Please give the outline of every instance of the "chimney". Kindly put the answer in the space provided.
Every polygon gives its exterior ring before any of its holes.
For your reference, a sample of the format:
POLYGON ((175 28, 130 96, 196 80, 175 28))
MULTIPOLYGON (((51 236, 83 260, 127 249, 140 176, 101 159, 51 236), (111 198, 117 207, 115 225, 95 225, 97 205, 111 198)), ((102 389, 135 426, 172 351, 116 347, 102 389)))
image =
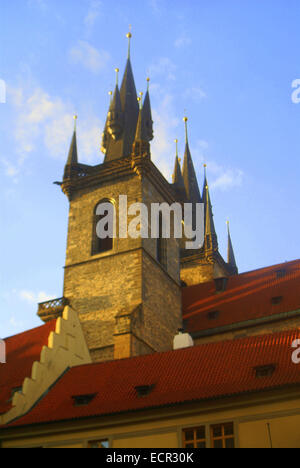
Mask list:
POLYGON ((190 334, 183 331, 185 330, 181 328, 182 329, 178 329, 178 333, 179 334, 175 335, 173 342, 173 350, 181 349, 190 347, 194 346, 194 343, 192 338, 190 334))

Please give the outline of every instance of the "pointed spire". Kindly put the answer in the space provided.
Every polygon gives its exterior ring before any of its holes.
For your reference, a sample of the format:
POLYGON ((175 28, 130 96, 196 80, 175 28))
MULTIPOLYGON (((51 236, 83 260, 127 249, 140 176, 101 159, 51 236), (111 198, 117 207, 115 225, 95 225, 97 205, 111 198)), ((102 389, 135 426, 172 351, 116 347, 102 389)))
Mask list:
MULTIPOLYGON (((65 166, 64 177, 64 179, 69 179, 71 178, 74 171, 74 166, 75 168, 78 164, 77 142, 76 128, 77 120, 77 115, 75 115, 74 118, 74 129, 68 155, 67 162, 65 166)), ((76 168, 75 171, 76 173, 76 168)))
POLYGON ((132 154, 134 156, 141 156, 145 157, 146 156, 150 157, 150 147, 149 142, 147 136, 145 123, 142 102, 142 98, 143 94, 142 91, 137 99, 139 106, 139 112, 136 130, 135 137, 133 145, 132 154))
POLYGON ((147 78, 147 90, 144 101, 143 108, 143 121, 144 121, 147 140, 150 141, 153 139, 153 124, 150 99, 149 88, 149 86, 150 78, 147 78))
POLYGON ((211 201, 210 202, 209 188, 207 184, 206 189, 206 198, 205 221, 205 243, 204 241, 205 254, 210 257, 214 252, 218 251, 218 242, 214 224, 212 208, 211 201))
POLYGON ((139 104, 139 113, 136 131, 135 137, 135 141, 142 141, 146 140, 145 135, 145 131, 143 117, 142 97, 142 94, 144 93, 140 93, 140 95, 137 99, 139 104))
POLYGON ((206 163, 202 166, 204 166, 204 182, 202 195, 202 199, 205 204, 206 202, 206 187, 208 186, 207 177, 207 165, 206 163))
POLYGON ((175 188, 181 190, 185 193, 185 189, 184 182, 182 174, 181 165, 181 161, 178 155, 178 139, 175 139, 174 141, 176 145, 176 150, 175 163, 174 172, 172 177, 175 188))
POLYGON ((228 255, 227 262, 230 267, 237 273, 238 271, 234 252, 231 238, 229 221, 227 221, 228 235, 228 255))
POLYGON ((127 35, 129 42, 129 48, 127 61, 118 99, 120 100, 120 105, 118 102, 118 110, 121 106, 122 116, 121 120, 122 122, 122 129, 118 128, 119 132, 116 139, 113 135, 108 133, 107 140, 103 146, 106 151, 105 154, 105 162, 118 159, 123 157, 130 156, 132 152, 132 146, 134 141, 139 113, 139 109, 135 84, 130 59, 130 41, 132 36, 130 31, 127 35))
POLYGON ((186 193, 189 201, 195 203, 201 203, 201 197, 197 180, 196 174, 193 163, 189 147, 188 138, 188 133, 187 124, 188 118, 184 116, 185 128, 185 135, 186 141, 184 158, 183 171, 183 176, 186 193))
MULTIPOLYGON (((123 115, 121 101, 120 94, 118 86, 118 77, 113 97, 110 104, 107 121, 107 130, 114 140, 117 140, 120 136, 124 127, 123 122, 123 115)), ((118 69, 116 69, 118 74, 118 69)))
POLYGON ((76 136, 77 128, 77 122, 78 116, 76 115, 74 115, 74 129, 70 147, 68 155, 67 164, 69 166, 78 164, 77 141, 77 134, 76 136))
POLYGON ((131 25, 129 25, 129 31, 126 36, 128 39, 128 57, 126 58, 130 59, 130 55, 131 49, 130 51, 131 45, 131 40, 132 36, 131 31, 131 25))

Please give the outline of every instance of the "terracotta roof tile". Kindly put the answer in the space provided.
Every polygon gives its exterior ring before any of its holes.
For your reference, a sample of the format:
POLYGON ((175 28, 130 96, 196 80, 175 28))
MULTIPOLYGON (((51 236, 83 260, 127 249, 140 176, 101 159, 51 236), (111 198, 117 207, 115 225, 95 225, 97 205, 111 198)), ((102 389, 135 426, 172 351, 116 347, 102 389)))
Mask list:
POLYGON ((42 326, 11 337, 4 340, 6 344, 6 364, 0 364, 0 414, 8 411, 11 407, 10 401, 12 394, 12 390, 21 387, 25 378, 31 376, 31 372, 34 361, 39 360, 41 351, 43 346, 48 344, 48 339, 50 332, 55 330, 56 320, 54 320, 42 326))
POLYGON ((111 414, 180 403, 197 400, 215 399, 224 396, 260 391, 289 385, 300 384, 300 366, 293 364, 291 358, 293 350, 291 346, 293 340, 300 338, 300 329, 275 334, 201 345, 185 349, 102 363, 86 365, 74 368, 68 371, 32 411, 12 424, 17 426, 111 414), (257 378, 254 367, 275 364, 277 368, 271 377, 257 378), (87 406, 74 406, 74 396, 97 394, 87 406), (136 386, 155 385, 150 393, 143 397, 138 396, 136 386))
POLYGON ((214 281, 185 288, 182 289, 183 305, 183 317, 186 322, 186 328, 192 334, 206 330, 223 327, 245 321, 268 317, 272 320, 272 316, 300 309, 300 260, 290 262, 230 277, 228 282, 226 291, 217 294, 214 281), (282 301, 277 304, 272 304, 272 298, 282 296, 282 301), (277 272, 285 270, 285 275, 277 277, 277 272), (220 312, 217 314, 209 314, 216 311, 220 312), (211 316, 216 316, 212 320, 211 316))

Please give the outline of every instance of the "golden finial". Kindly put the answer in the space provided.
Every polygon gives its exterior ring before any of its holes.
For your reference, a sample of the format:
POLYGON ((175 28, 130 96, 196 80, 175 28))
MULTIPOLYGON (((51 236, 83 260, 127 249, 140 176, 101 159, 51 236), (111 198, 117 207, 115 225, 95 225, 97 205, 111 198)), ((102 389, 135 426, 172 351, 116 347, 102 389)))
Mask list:
POLYGON ((147 78, 147 91, 149 91, 150 82, 150 78, 148 76, 147 78))
POLYGON ((188 131, 187 126, 188 118, 185 116, 183 119, 183 120, 185 124, 185 129, 186 143, 188 143, 188 131))
POLYGON ((144 93, 143 92, 139 92, 139 95, 141 98, 142 99, 144 93))
POLYGON ((74 131, 76 131, 77 127, 77 122, 78 116, 76 114, 73 116, 74 122, 74 131))
POLYGON ((178 159, 178 139, 175 139, 174 141, 176 145, 176 156, 178 159))
POLYGON ((118 86, 118 80, 119 72, 119 68, 115 68, 116 76, 116 86, 118 86))
POLYGON ((136 99, 138 100, 140 111, 142 108, 142 98, 140 96, 136 99))
POLYGON ((111 91, 109 91, 108 94, 110 97, 110 105, 112 101, 112 98, 113 92, 111 91))
POLYGON ((130 48, 132 35, 131 30, 132 28, 130 24, 129 27, 129 31, 126 36, 128 39, 128 59, 130 59, 130 48))

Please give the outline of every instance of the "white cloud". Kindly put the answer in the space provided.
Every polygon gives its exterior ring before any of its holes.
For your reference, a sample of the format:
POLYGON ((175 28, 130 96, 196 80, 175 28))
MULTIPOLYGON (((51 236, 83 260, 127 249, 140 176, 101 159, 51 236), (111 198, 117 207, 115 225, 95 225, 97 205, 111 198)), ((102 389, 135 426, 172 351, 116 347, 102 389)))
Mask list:
POLYGON ((79 40, 75 46, 69 51, 69 56, 72 63, 78 65, 78 64, 83 66, 90 71, 94 73, 98 73, 106 67, 110 59, 109 53, 103 50, 99 50, 94 47, 86 41, 79 40))
POLYGON ((56 297, 54 296, 49 295, 42 291, 37 293, 35 293, 31 291, 25 290, 23 290, 19 292, 19 297, 23 300, 31 304, 36 304, 41 302, 45 302, 54 298, 56 297))
POLYGON ((21 329, 24 328, 24 322, 16 319, 16 318, 13 314, 10 318, 9 323, 13 328, 21 329))
POLYGON ((157 166, 167 179, 170 180, 173 170, 175 154, 175 147, 174 140, 176 137, 176 130, 179 123, 179 119, 175 117, 170 117, 174 114, 173 103, 173 99, 171 95, 165 95, 159 106, 153 109, 154 131, 154 139, 151 144, 152 159, 157 165, 157 166))
POLYGON ((190 45, 192 41, 191 42, 191 38, 184 34, 183 34, 175 40, 174 44, 176 48, 181 48, 190 45))
POLYGON ((219 164, 208 156, 209 148, 209 143, 204 140, 198 140, 195 145, 191 145, 191 151, 194 163, 195 169, 198 175, 198 181, 200 182, 200 178, 204 173, 203 164, 207 164, 208 181, 211 190, 220 190, 224 191, 229 190, 235 187, 239 187, 242 185, 244 178, 244 172, 238 168, 229 168, 219 164))
MULTIPOLYGON (((24 162, 30 154, 39 146, 43 144, 50 156, 66 160, 74 125, 73 116, 74 110, 73 106, 69 103, 64 102, 61 98, 51 96, 41 88, 37 87, 36 89, 27 94, 23 88, 10 90, 13 97, 12 101, 16 109, 17 115, 14 136, 17 143, 17 151, 18 155, 15 161, 10 161, 4 158, 2 160, 2 164, 4 164, 7 176, 15 178, 21 170, 24 162)), ((78 149, 80 161, 90 163, 99 159, 99 150, 102 125, 100 120, 96 116, 89 114, 87 118, 79 119, 78 124, 78 149)))
POLYGON ((151 77, 162 76, 163 76, 169 80, 175 81, 174 80, 176 79, 175 74, 177 67, 168 57, 161 57, 157 62, 153 64, 149 67, 150 75, 151 77))
POLYGON ((101 14, 101 10, 103 5, 101 1, 97 0, 92 0, 90 3, 88 11, 84 19, 84 23, 89 33, 90 33, 96 21, 101 14))
POLYGON ((244 172, 238 169, 225 169, 223 173, 218 176, 217 179, 215 179, 211 185, 211 188, 214 189, 228 190, 234 187, 238 187, 242 185, 244 176, 244 172))
POLYGON ((202 88, 198 87, 193 87, 185 90, 183 97, 186 99, 191 99, 195 101, 200 101, 207 97, 206 93, 205 92, 202 88))

